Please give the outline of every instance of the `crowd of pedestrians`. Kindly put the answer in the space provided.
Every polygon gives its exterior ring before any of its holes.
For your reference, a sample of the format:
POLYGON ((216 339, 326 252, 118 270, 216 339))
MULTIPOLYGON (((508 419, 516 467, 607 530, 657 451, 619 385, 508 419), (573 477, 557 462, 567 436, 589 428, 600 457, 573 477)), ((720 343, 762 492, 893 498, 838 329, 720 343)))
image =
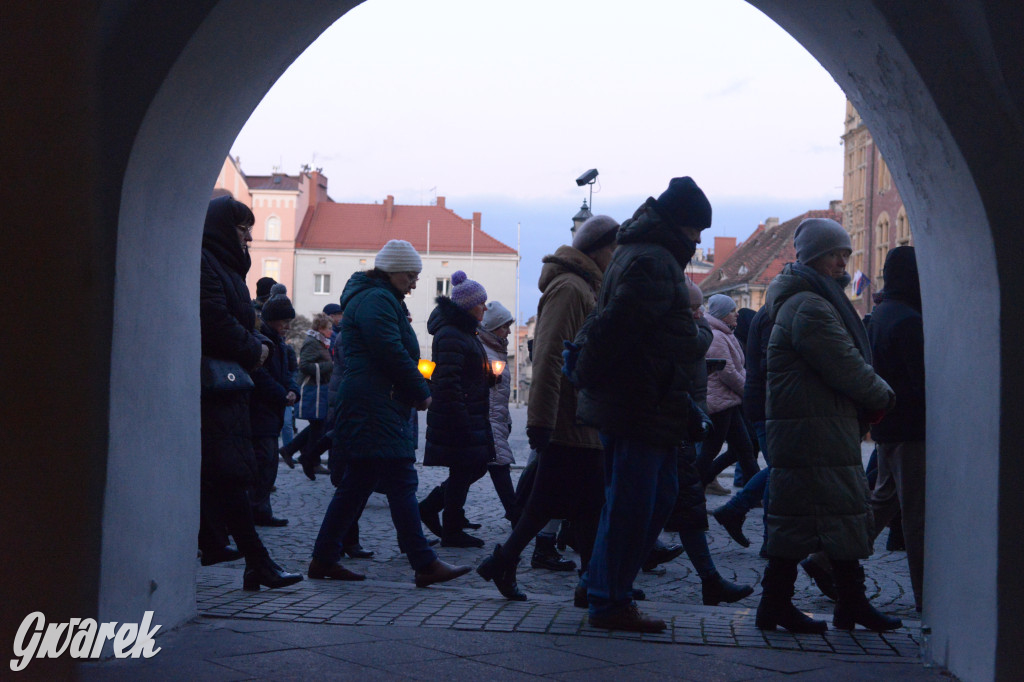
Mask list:
POLYGON ((375 256, 373 268, 351 275, 338 302, 315 314, 297 355, 286 340, 295 312, 284 286, 261 278, 253 301, 244 285, 253 217, 249 208, 227 196, 211 201, 204 230, 201 299, 203 367, 200 555, 204 566, 245 556, 244 588, 279 587, 303 579, 272 561, 255 527, 287 525, 271 508, 279 455, 290 468, 298 461, 309 480, 327 474, 336 491, 326 509, 306 573, 310 579, 363 580, 365 576, 342 565, 341 559, 373 556, 359 544, 359 520, 371 492, 386 494, 397 540, 420 587, 459 578, 473 569, 441 561, 431 546, 485 548, 464 508, 470 488, 488 473, 511 530, 505 541, 483 552, 476 572, 509 600, 528 600, 516 577, 521 554, 534 541, 533 567, 579 572, 572 598, 594 627, 649 632, 665 629, 665 621, 640 611, 636 576, 685 552, 701 580, 703 604, 735 603, 752 595, 754 586, 733 584, 721 576, 707 547, 707 495, 725 467, 735 463, 742 490, 712 513, 737 543, 750 546, 742 525, 751 509, 764 506, 765 532, 759 551, 767 561, 756 619, 759 628, 821 633, 828 627, 792 606, 793 589, 799 564, 836 603, 833 627, 890 630, 902 623, 875 610, 866 597, 862 566, 878 534, 897 517, 905 537, 916 606, 922 603, 924 459, 924 380, 919 287, 912 247, 890 251, 874 317, 866 328, 844 293, 851 239, 837 222, 816 218, 803 221, 793 236, 797 259, 772 281, 761 310, 740 309, 728 295, 705 296, 684 272, 712 218, 712 205, 691 177, 679 177, 621 224, 608 216, 593 216, 542 262, 526 432, 531 451, 517 489, 512 480, 509 345, 515 316, 462 271, 453 272, 450 296, 439 296, 426 324, 433 343, 426 367, 404 298, 415 289, 423 263, 412 244, 392 239, 375 256), (420 498, 415 456, 419 411, 426 411, 424 466, 447 467, 447 478, 420 498), (859 450, 869 428, 877 445, 877 483, 869 490, 859 450), (579 556, 579 565, 557 553, 558 527, 579 556), (309 426, 290 439, 291 410, 309 426), (662 533, 678 534, 678 545, 661 543, 662 533), (769 466, 758 469, 759 451, 769 466))

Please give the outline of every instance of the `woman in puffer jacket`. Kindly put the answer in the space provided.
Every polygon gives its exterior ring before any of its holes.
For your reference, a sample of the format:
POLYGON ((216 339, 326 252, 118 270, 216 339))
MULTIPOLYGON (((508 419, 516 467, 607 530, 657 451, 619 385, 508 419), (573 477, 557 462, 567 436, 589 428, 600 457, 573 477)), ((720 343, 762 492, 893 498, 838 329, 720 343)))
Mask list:
POLYGON ((489 403, 489 415, 495 450, 495 461, 488 464, 488 471, 508 520, 515 503, 515 491, 511 480, 510 467, 516 462, 508 439, 511 431, 511 418, 509 410, 509 403, 511 392, 511 373, 508 361, 508 350, 509 338, 514 320, 512 313, 498 301, 489 301, 480 326, 479 337, 484 347, 487 357, 493 368, 495 362, 503 362, 503 368, 498 381, 490 390, 489 403))
POLYGON ((708 321, 713 331, 713 339, 706 358, 725 359, 726 365, 724 369, 709 374, 707 399, 708 413, 713 423, 714 431, 701 447, 698 463, 705 485, 711 484, 722 470, 737 461, 748 481, 759 470, 741 412, 741 407, 745 381, 744 354, 739 341, 733 333, 737 317, 737 305, 728 295, 716 294, 708 300, 708 321), (718 456, 723 443, 729 444, 725 454, 718 456))

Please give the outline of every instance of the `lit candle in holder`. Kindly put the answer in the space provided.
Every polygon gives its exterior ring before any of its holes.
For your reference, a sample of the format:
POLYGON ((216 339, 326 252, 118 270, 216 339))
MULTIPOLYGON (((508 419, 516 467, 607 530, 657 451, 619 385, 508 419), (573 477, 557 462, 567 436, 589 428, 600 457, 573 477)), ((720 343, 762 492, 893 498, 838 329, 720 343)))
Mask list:
POLYGON ((492 360, 491 365, 492 373, 496 376, 500 376, 505 368, 505 362, 500 360, 492 360))
POLYGON ((436 364, 432 361, 425 359, 421 359, 418 363, 418 370, 425 379, 430 379, 435 368, 436 364))

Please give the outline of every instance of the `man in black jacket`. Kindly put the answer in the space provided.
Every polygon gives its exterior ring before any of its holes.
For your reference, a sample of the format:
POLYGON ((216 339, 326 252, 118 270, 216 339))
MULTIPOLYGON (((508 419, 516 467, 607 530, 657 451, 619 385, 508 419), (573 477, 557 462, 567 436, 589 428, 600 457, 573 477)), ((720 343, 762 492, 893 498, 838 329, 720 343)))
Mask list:
POLYGON ((708 347, 701 342, 690 308, 690 297, 684 271, 700 240, 700 232, 711 225, 711 203, 690 177, 674 178, 658 199, 649 198, 619 230, 617 248, 607 269, 595 309, 575 339, 580 350, 575 369, 580 388, 577 415, 582 423, 598 428, 606 440, 606 497, 588 575, 589 620, 594 627, 646 632, 662 631, 666 623, 640 613, 632 599, 632 584, 667 519, 677 495, 677 450, 687 434, 689 408, 697 367, 708 347))
POLYGON ((902 513, 902 522, 916 610, 922 610, 922 598, 925 494, 925 371, 920 289, 914 247, 899 246, 888 253, 883 269, 884 287, 878 296, 881 300, 874 309, 868 329, 875 371, 890 384, 896 395, 895 407, 870 430, 878 449, 878 477, 871 499, 876 538, 898 511, 902 513))

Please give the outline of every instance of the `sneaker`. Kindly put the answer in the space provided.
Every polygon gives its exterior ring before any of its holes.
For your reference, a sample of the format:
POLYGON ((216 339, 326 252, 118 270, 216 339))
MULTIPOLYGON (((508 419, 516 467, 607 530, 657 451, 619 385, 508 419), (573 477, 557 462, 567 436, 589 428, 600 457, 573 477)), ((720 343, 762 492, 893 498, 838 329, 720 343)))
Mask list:
POLYGON ((635 604, 631 603, 626 608, 606 614, 589 614, 589 624, 593 627, 603 629, 647 633, 658 633, 666 629, 667 625, 663 620, 643 614, 635 604))

